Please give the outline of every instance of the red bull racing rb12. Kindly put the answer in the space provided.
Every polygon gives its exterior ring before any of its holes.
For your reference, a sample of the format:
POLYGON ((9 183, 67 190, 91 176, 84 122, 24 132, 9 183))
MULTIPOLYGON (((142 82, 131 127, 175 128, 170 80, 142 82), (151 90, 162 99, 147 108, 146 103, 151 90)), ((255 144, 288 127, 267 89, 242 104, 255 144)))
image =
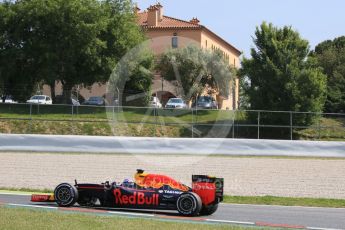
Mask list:
POLYGON ((66 183, 59 184, 51 195, 39 195, 35 194, 31 196, 31 202, 55 202, 61 207, 70 207, 76 204, 86 207, 93 207, 98 206, 107 208, 140 209, 167 210, 176 210, 182 215, 187 216, 210 215, 216 211, 219 203, 223 200, 223 190, 224 182, 223 178, 218 178, 205 175, 192 175, 192 187, 187 186, 166 175, 153 174, 149 174, 140 169, 138 169, 134 177, 134 182, 126 180, 121 183, 112 182, 112 183, 107 182, 99 184, 79 184, 76 180, 74 185, 66 183))

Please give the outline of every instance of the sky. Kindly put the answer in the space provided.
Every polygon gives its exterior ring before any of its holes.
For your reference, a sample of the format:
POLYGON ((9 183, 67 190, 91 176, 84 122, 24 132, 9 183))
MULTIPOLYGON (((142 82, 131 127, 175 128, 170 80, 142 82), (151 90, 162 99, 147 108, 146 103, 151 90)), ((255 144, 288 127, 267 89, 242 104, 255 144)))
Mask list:
MULTIPOLYGON (((264 21, 272 23, 276 26, 281 27, 287 25, 298 31, 303 39, 309 40, 311 50, 318 44, 325 40, 333 39, 340 36, 345 36, 345 0, 246 0, 179 0, 162 0, 158 1, 164 6, 164 15, 190 21, 194 17, 199 17, 200 23, 219 35, 242 52, 246 57, 250 57, 250 48, 254 46, 252 38, 254 34, 256 26, 258 26, 264 21)), ((132 0, 137 3, 139 8, 145 10, 148 6, 156 3, 156 0, 132 0)))

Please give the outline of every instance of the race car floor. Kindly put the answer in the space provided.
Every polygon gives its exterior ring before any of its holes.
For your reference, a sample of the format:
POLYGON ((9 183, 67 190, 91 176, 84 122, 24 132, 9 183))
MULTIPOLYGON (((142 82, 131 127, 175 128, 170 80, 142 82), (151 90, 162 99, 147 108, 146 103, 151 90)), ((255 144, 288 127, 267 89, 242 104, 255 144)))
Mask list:
POLYGON ((246 205, 220 204, 217 212, 210 216, 190 217, 180 217, 177 212, 169 212, 146 210, 125 210, 97 208, 85 208, 76 206, 71 208, 64 208, 58 207, 53 203, 31 203, 29 195, 0 192, 0 204, 4 206, 14 207, 33 208, 58 211, 87 213, 94 215, 111 215, 132 217, 141 218, 150 218, 173 221, 181 221, 203 223, 237 224, 247 226, 265 226, 270 227, 289 228, 323 230, 330 229, 345 229, 345 209, 341 208, 323 208, 301 207, 272 206, 266 205, 246 205))

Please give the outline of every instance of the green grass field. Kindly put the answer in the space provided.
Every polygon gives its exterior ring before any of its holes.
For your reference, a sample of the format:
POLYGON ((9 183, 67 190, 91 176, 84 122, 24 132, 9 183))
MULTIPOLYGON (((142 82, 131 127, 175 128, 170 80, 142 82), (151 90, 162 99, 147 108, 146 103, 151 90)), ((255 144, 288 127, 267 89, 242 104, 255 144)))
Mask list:
MULTIPOLYGON (((74 135, 125 136, 168 137, 192 137, 192 131, 194 137, 216 137, 257 138, 257 122, 251 121, 247 117, 256 117, 258 112, 252 111, 204 110, 179 110, 126 107, 122 109, 110 107, 94 107, 84 106, 74 107, 63 105, 49 105, 5 104, 0 104, 0 133, 25 134, 48 134, 63 135, 70 134, 74 135), (232 127, 235 122, 236 126, 232 127)), ((293 139, 302 140, 345 140, 345 116, 339 115, 327 115, 309 127, 293 129, 293 139)), ((260 138, 265 139, 290 139, 290 117, 289 113, 270 113, 281 118, 281 124, 260 123, 269 127, 260 127, 260 138), (273 128, 269 125, 282 125, 286 127, 273 128)))
MULTIPOLYGON (((205 136, 215 123, 220 124, 232 124, 235 113, 230 111, 218 110, 205 110, 201 111, 181 110, 174 110, 142 108, 125 108, 121 109, 110 107, 90 107, 84 106, 74 107, 63 105, 40 105, 16 104, 0 104, 0 133, 25 134, 47 134, 64 135, 68 134, 77 135, 93 135, 108 136, 113 135, 122 136, 126 136, 191 137, 193 128, 198 129, 195 136, 205 136)), ((237 116, 238 120, 244 117, 238 112, 237 116)))
POLYGON ((203 224, 185 223, 169 221, 163 221, 151 219, 131 218, 117 217, 97 216, 69 213, 65 213, 50 211, 43 211, 31 209, 12 208, 0 207, 0 229, 13 230, 23 229, 28 230, 72 229, 76 230, 95 229, 102 229, 106 230, 113 229, 124 229, 128 230, 133 229, 150 230, 155 229, 159 230, 164 229, 197 230, 201 229, 204 230, 237 230, 254 229, 236 226, 211 224, 203 224))
POLYGON ((315 125, 315 128, 309 128, 302 130, 297 131, 296 133, 299 137, 299 139, 308 140, 313 140, 321 138, 319 139, 326 141, 344 141, 345 139, 345 117, 330 117, 328 118, 322 118, 320 122, 320 128, 318 128, 318 124, 315 125))
POLYGON ((341 208, 345 208, 345 200, 339 199, 312 198, 300 198, 286 197, 264 196, 258 196, 254 197, 246 196, 224 196, 224 203, 241 204, 247 204, 270 205, 293 206, 317 207, 322 207, 341 208))

